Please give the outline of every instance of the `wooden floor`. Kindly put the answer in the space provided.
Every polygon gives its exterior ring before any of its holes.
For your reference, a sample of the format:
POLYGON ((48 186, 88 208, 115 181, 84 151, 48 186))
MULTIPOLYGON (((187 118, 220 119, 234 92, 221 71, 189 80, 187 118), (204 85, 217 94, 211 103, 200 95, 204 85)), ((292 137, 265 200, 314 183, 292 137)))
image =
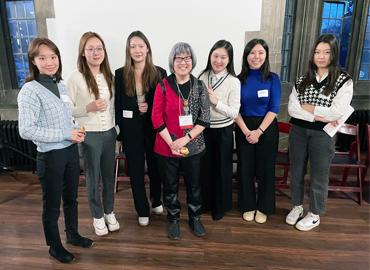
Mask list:
MULTIPOLYGON (((27 173, 8 174, 0 173, 0 269, 8 270, 29 269, 87 269, 91 270, 126 269, 296 269, 364 270, 369 269, 370 244, 369 207, 368 200, 361 206, 344 196, 331 193, 328 201, 327 214, 322 216, 320 226, 310 232, 301 232, 284 223, 284 219, 290 208, 289 191, 279 192, 277 196, 277 213, 269 218, 266 224, 247 223, 242 220, 238 211, 234 210, 220 221, 214 222, 209 215, 203 215, 203 220, 208 234, 203 240, 190 234, 187 224, 186 207, 182 204, 183 209, 181 224, 181 240, 171 241, 165 235, 165 216, 152 216, 150 226, 142 228, 138 226, 128 183, 121 183, 116 198, 115 211, 121 226, 121 231, 100 238, 94 235, 87 203, 86 191, 83 182, 80 186, 79 199, 79 226, 81 234, 93 238, 95 242, 94 248, 86 249, 65 245, 78 259, 70 265, 60 264, 49 257, 45 244, 41 222, 41 194, 39 185, 36 177, 27 173)), ((181 189, 181 201, 185 202, 184 190, 181 189)), ((61 218, 60 228, 62 232, 64 228, 61 218)))

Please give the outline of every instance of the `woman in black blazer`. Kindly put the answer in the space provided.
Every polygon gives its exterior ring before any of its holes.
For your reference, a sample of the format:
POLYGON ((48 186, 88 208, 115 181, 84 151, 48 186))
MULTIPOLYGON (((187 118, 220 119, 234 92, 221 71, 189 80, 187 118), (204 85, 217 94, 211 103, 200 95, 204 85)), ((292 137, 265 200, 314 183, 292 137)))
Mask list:
POLYGON ((166 71, 159 67, 153 65, 151 48, 148 40, 144 34, 140 31, 134 31, 128 36, 126 44, 126 58, 125 65, 115 71, 115 119, 120 128, 120 133, 116 140, 123 142, 123 148, 127 157, 128 163, 128 168, 134 200, 135 208, 137 212, 139 225, 146 227, 149 223, 150 209, 145 189, 144 177, 145 173, 145 157, 147 162, 148 172, 150 180, 150 197, 152 205, 152 211, 156 214, 161 214, 163 210, 161 199, 161 181, 158 170, 156 158, 153 151, 155 135, 151 120, 151 114, 155 88, 161 78, 166 77, 166 71))

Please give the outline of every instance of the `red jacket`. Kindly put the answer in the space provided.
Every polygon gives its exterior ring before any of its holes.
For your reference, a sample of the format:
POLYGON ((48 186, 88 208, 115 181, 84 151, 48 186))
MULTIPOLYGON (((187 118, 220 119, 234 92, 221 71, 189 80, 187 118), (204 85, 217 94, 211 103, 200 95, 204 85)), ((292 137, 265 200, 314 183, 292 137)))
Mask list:
MULTIPOLYGON (((157 86, 154 96, 152 115, 153 128, 157 131, 154 149, 155 152, 163 156, 174 157, 179 157, 172 154, 170 148, 159 134, 164 128, 167 128, 173 140, 183 137, 189 129, 182 130, 179 126, 179 119, 180 113, 184 115, 181 98, 179 98, 177 91, 175 91, 168 81, 169 77, 163 80, 165 91, 163 92, 159 83, 157 86)), ((193 118, 193 125, 199 124, 206 127, 209 127, 210 117, 210 105, 208 93, 204 84, 196 78, 192 76, 192 80, 194 81, 192 95, 189 101, 193 118)), ((187 145, 191 144, 192 154, 197 154, 201 152, 205 149, 203 134, 201 134, 194 139, 187 145)))

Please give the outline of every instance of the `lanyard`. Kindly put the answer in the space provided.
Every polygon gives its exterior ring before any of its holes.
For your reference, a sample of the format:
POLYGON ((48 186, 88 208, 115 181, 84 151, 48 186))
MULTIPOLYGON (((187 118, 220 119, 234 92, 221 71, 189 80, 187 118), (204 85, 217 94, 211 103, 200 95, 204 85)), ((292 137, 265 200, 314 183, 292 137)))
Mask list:
MULTIPOLYGON (((175 80, 178 92, 179 100, 181 96, 183 108, 186 116, 187 115, 188 115, 190 110, 190 106, 189 101, 190 98, 192 93, 193 87, 192 88, 191 77, 190 80, 190 90, 187 98, 185 99, 181 92, 178 84, 176 80, 175 80)), ((180 100, 179 101, 179 110, 181 116, 180 100)))

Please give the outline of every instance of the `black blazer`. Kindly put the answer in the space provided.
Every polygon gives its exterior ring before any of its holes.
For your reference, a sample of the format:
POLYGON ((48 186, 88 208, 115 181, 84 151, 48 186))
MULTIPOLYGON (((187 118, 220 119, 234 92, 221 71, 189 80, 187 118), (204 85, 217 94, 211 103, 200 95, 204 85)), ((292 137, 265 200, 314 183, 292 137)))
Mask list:
MULTIPOLYGON (((132 97, 126 95, 124 81, 123 72, 124 66, 115 71, 115 118, 116 124, 118 124, 120 128, 120 133, 116 139, 124 142, 125 149, 129 148, 142 146, 143 144, 144 137, 150 137, 154 144, 155 132, 152 125, 151 116, 153 106, 154 92, 156 88, 156 85, 150 86, 148 93, 146 94, 145 99, 148 104, 148 111, 144 114, 140 114, 138 107, 136 94, 132 97), (123 118, 123 110, 132 111, 134 117, 130 118, 123 118)), ((167 73, 163 68, 156 66, 157 69, 160 73, 161 78, 166 77, 167 73)))

